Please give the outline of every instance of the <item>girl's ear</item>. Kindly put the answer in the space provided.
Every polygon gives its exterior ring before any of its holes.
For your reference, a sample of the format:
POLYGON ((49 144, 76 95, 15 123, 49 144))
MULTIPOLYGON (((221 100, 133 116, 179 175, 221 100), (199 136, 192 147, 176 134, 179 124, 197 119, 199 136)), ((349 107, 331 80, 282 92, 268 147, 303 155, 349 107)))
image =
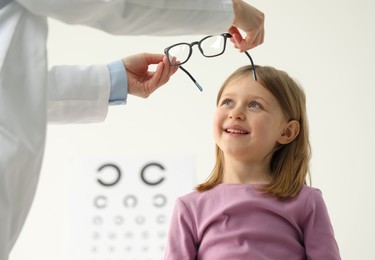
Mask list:
POLYGON ((288 122, 280 136, 278 140, 277 139, 278 143, 283 144, 287 144, 293 141, 298 135, 300 131, 300 125, 298 121, 296 120, 292 120, 288 122))

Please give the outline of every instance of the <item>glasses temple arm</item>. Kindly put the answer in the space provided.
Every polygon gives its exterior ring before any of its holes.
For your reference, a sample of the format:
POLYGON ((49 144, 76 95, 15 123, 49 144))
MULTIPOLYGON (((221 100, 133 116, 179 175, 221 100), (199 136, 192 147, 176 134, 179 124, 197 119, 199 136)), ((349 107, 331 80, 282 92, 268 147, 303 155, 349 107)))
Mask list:
POLYGON ((247 55, 250 60, 252 68, 254 80, 257 81, 257 77, 254 64, 252 58, 248 52, 247 51, 243 52, 247 55))
POLYGON ((200 85, 190 73, 184 68, 180 65, 179 68, 181 68, 181 70, 183 70, 190 78, 201 92, 203 91, 203 89, 200 85))

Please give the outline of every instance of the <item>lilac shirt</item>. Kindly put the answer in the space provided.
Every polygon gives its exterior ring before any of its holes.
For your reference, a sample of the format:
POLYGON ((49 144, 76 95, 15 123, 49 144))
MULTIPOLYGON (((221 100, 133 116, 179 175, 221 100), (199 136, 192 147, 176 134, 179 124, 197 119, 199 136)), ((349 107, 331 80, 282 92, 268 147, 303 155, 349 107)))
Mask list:
POLYGON ((263 195, 258 191, 259 185, 243 184, 221 184, 210 190, 202 193, 195 191, 177 199, 172 218, 165 259, 170 260, 185 260, 189 259, 210 260, 300 260, 305 259, 328 260, 340 259, 339 251, 324 201, 321 194, 320 190, 304 186, 296 198, 283 201, 273 197, 263 195))

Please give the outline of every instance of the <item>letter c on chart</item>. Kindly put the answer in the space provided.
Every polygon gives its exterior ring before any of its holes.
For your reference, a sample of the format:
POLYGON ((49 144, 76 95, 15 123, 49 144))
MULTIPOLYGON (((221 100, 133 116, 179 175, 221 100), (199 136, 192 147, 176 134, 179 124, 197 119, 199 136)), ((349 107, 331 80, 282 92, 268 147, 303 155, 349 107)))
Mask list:
POLYGON ((145 174, 147 169, 149 169, 151 167, 156 167, 164 171, 165 169, 161 164, 157 163, 149 163, 144 166, 141 171, 141 178, 144 183, 148 185, 153 186, 158 185, 163 182, 165 178, 163 177, 162 177, 157 180, 152 181, 146 178, 145 174))
POLYGON ((137 198, 133 195, 128 195, 124 198, 123 202, 126 208, 135 208, 137 206, 138 202, 137 198))
POLYGON ((162 194, 158 194, 153 197, 153 205, 158 208, 165 206, 167 202, 167 198, 163 195, 162 194))
POLYGON ((103 178, 99 178, 98 176, 97 181, 102 185, 108 187, 113 186, 119 182, 121 178, 121 171, 119 167, 114 164, 105 164, 98 168, 98 172, 102 172, 104 169, 108 168, 112 169, 108 171, 105 172, 113 173, 115 174, 115 178, 111 180, 104 181, 103 178))
POLYGON ((108 203, 107 205, 107 197, 103 195, 98 195, 94 200, 94 206, 99 209, 103 209, 103 208, 107 207, 108 203))

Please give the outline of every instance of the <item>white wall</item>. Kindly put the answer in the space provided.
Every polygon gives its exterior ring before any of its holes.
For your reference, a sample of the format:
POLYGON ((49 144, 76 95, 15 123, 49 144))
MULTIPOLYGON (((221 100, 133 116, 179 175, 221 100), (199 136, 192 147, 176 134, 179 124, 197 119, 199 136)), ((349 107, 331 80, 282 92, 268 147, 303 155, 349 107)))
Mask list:
MULTIPOLYGON (((328 207, 343 259, 375 259, 373 247, 375 228, 375 207, 373 202, 375 197, 373 160, 375 141, 375 89, 373 77, 375 73, 375 15, 375 2, 370 0, 344 1, 253 0, 247 1, 266 13, 266 36, 264 45, 250 51, 256 63, 263 65, 271 65, 287 71, 303 85, 307 95, 313 153, 312 166, 313 185, 321 189, 328 207)), ((247 57, 229 49, 223 56, 213 59, 204 59, 195 48, 193 56, 185 67, 194 75, 205 89, 201 94, 183 72, 179 71, 168 84, 146 100, 130 97, 126 106, 111 107, 107 119, 102 124, 49 126, 45 159, 39 186, 33 206, 23 231, 12 253, 11 260, 32 259, 62 259, 62 239, 65 209, 63 205, 68 191, 67 178, 62 169, 71 156, 76 157, 109 153, 121 155, 163 154, 192 155, 196 160, 197 181, 203 180, 211 170, 214 156, 214 145, 211 135, 211 124, 216 93, 223 79, 239 66, 247 64, 247 57)), ((164 47, 180 41, 197 41, 203 36, 167 37, 115 37, 87 28, 76 26, 69 26, 50 20, 49 54, 50 64, 78 64, 105 63, 133 53, 144 52, 162 52, 164 47)))

